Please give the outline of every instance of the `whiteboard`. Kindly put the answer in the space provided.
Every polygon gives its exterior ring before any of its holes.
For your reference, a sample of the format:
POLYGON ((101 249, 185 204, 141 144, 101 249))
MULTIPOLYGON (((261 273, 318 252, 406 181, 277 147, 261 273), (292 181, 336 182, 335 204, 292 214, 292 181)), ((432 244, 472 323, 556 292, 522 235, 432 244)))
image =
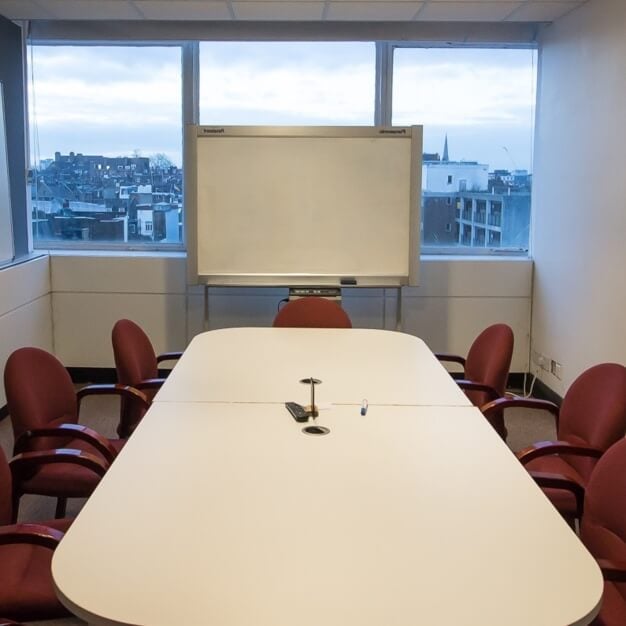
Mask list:
POLYGON ((10 261, 14 258, 10 188, 9 182, 6 131, 6 122, 4 108, 3 86, 0 81, 0 264, 10 261))
POLYGON ((262 285, 281 286, 316 285, 398 286, 418 283, 419 225, 422 127, 219 127, 193 126, 188 128, 185 174, 185 203, 187 219, 187 237, 191 283, 214 285, 262 285))

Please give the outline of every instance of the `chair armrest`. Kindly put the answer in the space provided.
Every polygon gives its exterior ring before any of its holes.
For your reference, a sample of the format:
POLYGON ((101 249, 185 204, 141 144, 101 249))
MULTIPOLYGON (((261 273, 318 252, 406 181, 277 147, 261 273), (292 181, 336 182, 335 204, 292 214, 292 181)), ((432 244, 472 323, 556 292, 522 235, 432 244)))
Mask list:
POLYGON ((37 524, 18 524, 0 528, 0 545, 15 544, 23 543, 37 545, 54 550, 57 546, 63 537, 64 533, 55 529, 45 526, 37 524))
POLYGON ((598 564, 606 581, 625 583, 626 581, 626 561, 615 561, 607 559, 597 559, 598 564))
POLYGON ((465 358, 459 355, 452 354, 446 353, 434 353, 435 356, 439 361, 452 362, 458 363, 464 367, 466 362, 465 358))
POLYGON ((164 361, 175 360, 179 360, 182 356, 183 352, 167 352, 156 356, 158 364, 164 361))
POLYGON ((78 410, 80 410, 80 404, 85 397, 92 395, 118 395, 142 403, 146 409, 150 407, 150 400, 145 394, 132 386, 119 384, 92 384, 81 388, 77 393, 78 410))
POLYGON ((9 619, 0 617, 0 626, 24 626, 23 623, 10 620, 9 619))
POLYGON ((580 519, 583 513, 584 505, 585 490, 584 486, 577 481, 557 473, 530 471, 529 474, 540 487, 559 489, 570 491, 574 495, 576 502, 576 516, 580 519))
POLYGON ((605 451, 582 444, 573 444, 566 441, 540 441, 516 453, 518 460, 524 465, 534 459, 544 456, 556 454, 560 454, 578 456, 584 456, 599 459, 605 451))
POLYGON ((145 379, 136 384, 135 388, 139 390, 148 389, 157 389, 161 387, 165 381, 165 378, 153 378, 149 379, 145 379))
POLYGON ((549 401, 532 398, 516 397, 503 397, 492 401, 480 407, 481 412, 487 417, 494 413, 498 413, 509 408, 521 408, 545 410, 553 414, 558 428, 559 412, 559 407, 555 404, 549 401))
POLYGON ((49 464, 58 463, 68 463, 84 467, 103 477, 109 467, 109 463, 94 455, 80 450, 64 448, 60 448, 50 450, 29 452, 16 455, 9 463, 14 480, 18 482, 27 478, 35 471, 41 467, 49 464))
POLYGON ((489 394, 492 398, 496 399, 501 397, 499 393, 495 389, 489 385, 475 381, 464 379, 456 379, 455 381, 460 388, 469 391, 474 391, 485 392, 489 394))
POLYGON ((15 442, 14 451, 14 455, 28 450, 28 443, 31 439, 41 437, 54 437, 79 439, 88 443, 96 449, 110 464, 116 458, 117 452, 108 439, 91 429, 78 424, 68 423, 49 428, 41 428, 24 432, 15 442))

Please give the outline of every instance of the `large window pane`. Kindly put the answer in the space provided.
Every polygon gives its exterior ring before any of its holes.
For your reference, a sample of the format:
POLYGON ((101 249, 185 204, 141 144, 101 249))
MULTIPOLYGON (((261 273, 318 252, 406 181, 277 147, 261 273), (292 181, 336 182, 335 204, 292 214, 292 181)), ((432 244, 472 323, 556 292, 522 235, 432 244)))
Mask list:
POLYGON ((393 123, 399 125, 424 124, 424 145, 422 217, 422 242, 424 251, 453 248, 460 252, 486 252, 491 249, 528 250, 532 175, 532 151, 536 74, 536 52, 532 50, 490 49, 435 49, 398 47, 394 53, 393 98, 393 123))
POLYGON ((359 43, 209 42, 200 44, 200 123, 209 125, 373 125, 374 116, 375 43, 359 43))
POLYGON ((31 190, 34 241, 41 246, 61 242, 65 245, 110 242, 129 246, 139 244, 179 244, 182 240, 182 146, 181 49, 177 46, 54 46, 34 45, 30 47, 31 80, 29 85, 31 156, 33 171, 31 190))

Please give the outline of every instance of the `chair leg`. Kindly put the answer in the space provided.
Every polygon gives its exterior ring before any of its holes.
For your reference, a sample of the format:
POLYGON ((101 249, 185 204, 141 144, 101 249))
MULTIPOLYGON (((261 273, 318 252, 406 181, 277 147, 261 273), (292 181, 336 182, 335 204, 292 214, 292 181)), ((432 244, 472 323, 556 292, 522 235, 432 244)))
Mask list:
POLYGON ((59 519, 65 517, 66 513, 67 498, 59 497, 57 500, 55 515, 55 519, 59 519))

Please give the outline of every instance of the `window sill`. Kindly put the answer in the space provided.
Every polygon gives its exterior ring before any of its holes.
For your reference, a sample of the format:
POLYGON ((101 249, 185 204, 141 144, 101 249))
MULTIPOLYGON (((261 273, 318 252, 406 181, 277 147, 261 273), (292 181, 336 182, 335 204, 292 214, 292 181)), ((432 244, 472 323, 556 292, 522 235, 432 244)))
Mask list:
POLYGON ((8 269, 46 256, 48 252, 39 250, 33 252, 5 262, 0 265, 0 271, 8 269))
POLYGON ((69 249, 51 249, 44 252, 50 256, 65 257, 138 257, 149 258, 153 257, 178 258, 187 258, 187 253, 183 250, 116 250, 112 249, 108 250, 104 249, 69 249))

